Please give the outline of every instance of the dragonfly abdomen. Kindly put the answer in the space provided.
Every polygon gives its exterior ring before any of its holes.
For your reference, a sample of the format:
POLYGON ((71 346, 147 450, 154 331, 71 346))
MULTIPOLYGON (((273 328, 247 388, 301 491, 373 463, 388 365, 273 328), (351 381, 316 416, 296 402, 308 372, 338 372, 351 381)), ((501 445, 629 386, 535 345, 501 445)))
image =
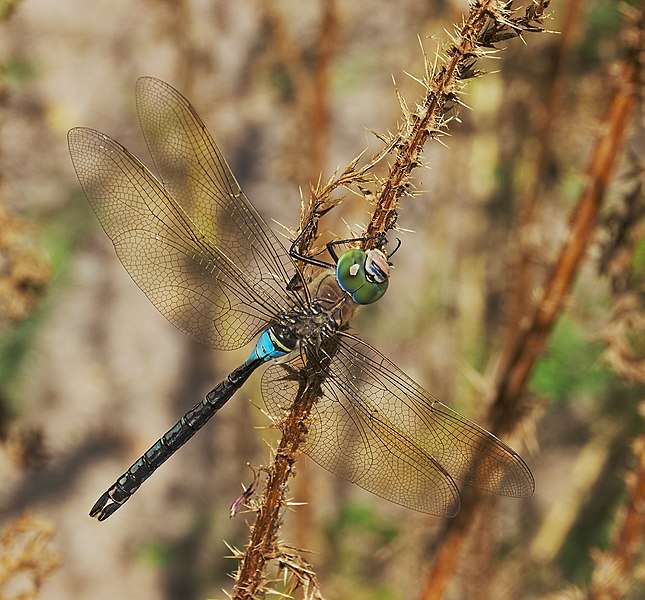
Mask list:
POLYGON ((101 521, 105 520, 129 499, 147 479, 200 429, 204 426, 213 415, 227 402, 249 377, 266 359, 252 356, 232 372, 191 409, 171 428, 148 449, 97 501, 90 512, 90 516, 96 517, 101 521))
POLYGON ((190 410, 171 428, 148 449, 97 501, 90 512, 90 516, 96 517, 101 521, 105 520, 119 508, 138 490, 142 483, 146 480, 200 429, 214 416, 244 383, 255 369, 265 362, 284 355, 293 350, 297 344, 295 334, 289 328, 276 324, 263 331, 248 359, 231 373, 190 410))

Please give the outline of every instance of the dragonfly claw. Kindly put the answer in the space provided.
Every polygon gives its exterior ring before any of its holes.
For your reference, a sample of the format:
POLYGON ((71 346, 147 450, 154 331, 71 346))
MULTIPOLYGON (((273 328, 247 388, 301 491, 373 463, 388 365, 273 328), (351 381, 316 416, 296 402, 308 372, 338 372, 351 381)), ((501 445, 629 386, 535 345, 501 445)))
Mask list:
POLYGON ((101 521, 100 515, 104 510, 106 505, 110 499, 109 493, 105 492, 97 501, 93 506, 89 513, 90 517, 98 517, 101 521))
POLYGON ((97 501, 88 514, 92 517, 96 517, 101 522, 105 520, 114 513, 117 509, 121 507, 123 503, 115 500, 114 499, 111 494, 112 490, 107 490, 97 501))

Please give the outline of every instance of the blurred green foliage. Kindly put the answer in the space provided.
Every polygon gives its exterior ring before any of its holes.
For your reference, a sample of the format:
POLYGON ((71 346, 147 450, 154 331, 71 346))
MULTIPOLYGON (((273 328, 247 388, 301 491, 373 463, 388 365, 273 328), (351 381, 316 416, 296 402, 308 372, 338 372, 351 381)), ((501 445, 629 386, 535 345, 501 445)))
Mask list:
POLYGON ((547 349, 534 368, 531 380, 531 388, 536 392, 548 398, 557 404, 582 400, 586 397, 595 397, 604 395, 611 383, 613 376, 601 358, 604 346, 600 340, 589 339, 589 333, 585 326, 577 321, 569 314, 564 314, 559 320, 550 337, 547 349))
POLYGON ((0 21, 3 21, 9 17, 14 11, 17 7, 21 0, 2 0, 0 3, 0 21))
POLYGON ((344 583, 344 591, 342 597, 350 597, 359 600, 393 600, 402 596, 388 587, 381 578, 383 571, 383 563, 388 553, 384 551, 395 541, 399 533, 396 523, 384 518, 367 505, 357 502, 348 501, 342 505, 340 509, 324 528, 329 550, 328 555, 331 567, 344 583), (360 581, 360 585, 353 585, 352 581, 360 581))
POLYGON ((622 22, 620 11, 620 3, 612 0, 598 0, 585 4, 586 18, 586 26, 579 44, 579 52, 582 63, 590 66, 602 59, 607 50, 606 45, 615 46, 618 32, 622 22))
POLYGON ((18 85, 38 77, 39 69, 35 61, 25 57, 13 57, 3 61, 1 68, 3 83, 9 87, 18 85))
POLYGON ((140 545, 137 551, 137 557, 145 563, 151 566, 159 568, 165 568, 180 561, 181 557, 181 548, 177 543, 170 541, 155 540, 146 542, 140 545))

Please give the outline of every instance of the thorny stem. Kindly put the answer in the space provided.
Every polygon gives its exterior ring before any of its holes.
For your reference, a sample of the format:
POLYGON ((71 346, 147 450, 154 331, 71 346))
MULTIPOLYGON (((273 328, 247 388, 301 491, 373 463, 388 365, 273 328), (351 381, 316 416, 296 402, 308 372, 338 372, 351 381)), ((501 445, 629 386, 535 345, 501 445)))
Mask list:
POLYGON ((587 595, 588 600, 618 600, 627 596, 629 591, 630 574, 641 551, 645 529, 645 439, 642 435, 634 442, 634 455, 637 463, 632 474, 631 488, 627 500, 626 511, 621 517, 619 525, 612 550, 604 553, 596 552, 594 558, 595 565, 592 583, 587 595))
POLYGON ((251 600, 257 597, 257 592, 266 584, 265 568, 268 561, 279 556, 276 539, 281 517, 281 512, 284 501, 284 493, 288 480, 292 473, 296 456, 306 430, 305 424, 312 408, 319 394, 319 389, 311 385, 299 393, 288 416, 281 425, 282 437, 272 464, 269 469, 264 493, 246 552, 242 560, 236 580, 233 596, 236 600, 251 600))
MULTIPOLYGON (((504 353, 507 358, 500 370, 490 411, 489 423, 493 432, 500 434, 509 432, 518 417, 517 402, 533 366, 545 347, 548 335, 563 307, 568 290, 584 256, 603 199, 634 103, 634 89, 637 73, 636 66, 630 63, 623 67, 621 87, 616 93, 609 108, 605 123, 604 134, 597 143, 587 170, 588 177, 587 184, 571 217, 569 225, 569 235, 540 298, 523 328, 504 353)), ((432 600, 442 598, 463 542, 476 514, 477 495, 473 488, 468 488, 462 496, 462 507, 459 517, 445 528, 440 547, 428 576, 423 596, 424 600, 432 600)))
POLYGON ((366 232, 367 237, 386 232, 395 226, 396 219, 396 208, 399 198, 406 193, 406 184, 413 169, 418 166, 418 158, 429 136, 439 131, 441 127, 444 110, 450 100, 454 99, 457 82, 456 72, 466 55, 472 55, 476 47, 476 38, 473 34, 477 25, 487 18, 483 6, 480 11, 474 10, 462 29, 461 36, 463 43, 461 47, 454 46, 455 50, 450 61, 436 74, 420 109, 407 119, 410 129, 406 136, 400 132, 396 147, 396 160, 389 170, 388 176, 379 195, 373 215, 366 232))
POLYGON ((374 211, 366 232, 366 238, 385 233, 396 225, 396 209, 399 198, 407 193, 410 174, 420 164, 419 157, 428 138, 437 136, 446 126, 445 116, 458 100, 459 85, 467 78, 479 74, 472 70, 474 59, 483 56, 483 48, 490 47, 498 40, 520 34, 523 29, 530 31, 542 31, 531 22, 540 22, 549 1, 535 2, 527 11, 525 16, 514 22, 509 19, 510 2, 501 2, 497 0, 482 0, 472 3, 467 19, 456 33, 456 39, 448 51, 448 58, 440 68, 432 74, 427 71, 423 82, 427 92, 422 102, 412 114, 407 114, 405 102, 400 98, 406 120, 396 139, 396 158, 380 191, 374 211))
MULTIPOLYGON (((265 591, 268 583, 265 571, 268 562, 277 559, 285 570, 293 573, 296 586, 301 586, 306 598, 319 598, 315 576, 302 567, 305 561, 295 559, 279 547, 277 536, 281 523, 281 512, 284 505, 287 483, 293 472, 295 461, 304 438, 309 414, 320 393, 314 381, 309 381, 294 400, 292 409, 280 425, 282 437, 273 461, 267 472, 266 483, 248 545, 240 564, 233 593, 235 599, 250 599, 260 597, 265 591)), ((264 5, 267 17, 272 26, 278 51, 292 80, 300 117, 311 125, 308 150, 307 170, 311 178, 321 170, 328 143, 329 111, 328 101, 329 73, 336 37, 337 20, 335 0, 324 0, 318 39, 314 46, 318 49, 312 74, 296 49, 296 42, 289 34, 277 8, 270 4, 264 5)))
MULTIPOLYGON (((371 239, 395 227, 397 202, 408 191, 411 172, 420 165, 420 154, 427 140, 446 129, 448 112, 459 103, 458 93, 463 81, 480 73, 474 70, 475 61, 493 48, 496 42, 518 36, 527 31, 542 32, 541 22, 549 0, 537 0, 529 3, 524 15, 512 20, 510 11, 511 3, 498 0, 479 0, 472 3, 468 17, 456 32, 454 40, 439 68, 431 68, 426 56, 425 95, 414 111, 409 111, 405 101, 399 96, 405 121, 395 136, 383 136, 384 149, 358 169, 359 156, 338 176, 318 185, 301 217, 301 225, 312 220, 311 236, 303 236, 301 252, 311 251, 315 239, 318 219, 339 202, 330 195, 340 187, 358 189, 363 195, 370 184, 376 187, 374 211, 365 234, 366 239, 371 239), (372 174, 372 168, 394 149, 395 159, 384 182, 372 174)), ((277 538, 286 487, 306 431, 310 412, 320 393, 320 383, 314 375, 301 389, 288 416, 280 425, 283 435, 268 476, 249 544, 242 559, 233 593, 235 600, 249 600, 263 596, 267 580, 264 572, 268 561, 281 556, 277 538)))

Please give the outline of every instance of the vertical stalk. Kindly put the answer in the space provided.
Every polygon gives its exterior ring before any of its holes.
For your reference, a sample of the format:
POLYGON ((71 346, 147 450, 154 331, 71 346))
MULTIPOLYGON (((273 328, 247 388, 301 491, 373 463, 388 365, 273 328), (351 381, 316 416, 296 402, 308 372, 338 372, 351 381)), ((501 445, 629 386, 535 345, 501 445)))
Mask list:
MULTIPOLYGON (((522 329, 503 352, 504 359, 496 379, 495 392, 490 406, 488 422, 492 431, 499 435, 509 434, 519 416, 518 401, 536 360, 544 349, 550 332, 563 307, 570 287, 585 254, 624 135, 634 104, 634 92, 636 69, 632 63, 623 67, 620 87, 615 94, 604 121, 604 133, 597 142, 587 169, 587 184, 570 219, 568 236, 539 300, 530 312, 522 329)), ((439 600, 444 594, 462 547, 478 509, 478 495, 473 488, 468 488, 462 496, 462 507, 460 515, 446 526, 441 538, 438 551, 427 576, 422 598, 426 600, 439 600)))

